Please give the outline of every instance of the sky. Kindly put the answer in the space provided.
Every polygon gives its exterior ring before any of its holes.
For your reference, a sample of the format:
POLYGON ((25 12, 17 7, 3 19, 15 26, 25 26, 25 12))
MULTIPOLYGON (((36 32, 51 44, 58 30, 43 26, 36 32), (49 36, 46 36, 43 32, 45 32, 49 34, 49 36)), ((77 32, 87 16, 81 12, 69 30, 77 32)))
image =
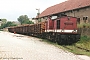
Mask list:
POLYGON ((9 21, 17 21, 17 18, 20 18, 18 17, 22 15, 26 15, 29 17, 27 18, 32 18, 36 17, 38 10, 35 9, 40 9, 40 13, 44 11, 45 9, 49 7, 60 3, 65 1, 67 0, 0 0, 0 19, 7 19, 9 21))

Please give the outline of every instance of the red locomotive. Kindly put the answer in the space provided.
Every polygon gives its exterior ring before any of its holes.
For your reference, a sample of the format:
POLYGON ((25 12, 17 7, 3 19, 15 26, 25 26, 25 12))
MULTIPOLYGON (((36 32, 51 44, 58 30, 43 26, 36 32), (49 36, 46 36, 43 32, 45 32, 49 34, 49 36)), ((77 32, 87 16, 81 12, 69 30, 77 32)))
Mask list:
POLYGON ((66 16, 62 16, 64 17, 54 18, 54 19, 50 17, 48 17, 47 21, 36 24, 30 25, 21 26, 13 27, 8 28, 8 29, 10 32, 14 32, 22 34, 28 34, 29 35, 38 37, 47 39, 51 41, 56 42, 59 44, 71 44, 77 42, 80 38, 80 34, 77 33, 77 18, 76 17, 66 16))
POLYGON ((58 43, 59 44, 70 44, 76 42, 80 39, 80 34, 77 33, 77 18, 76 17, 64 16, 59 18, 54 19, 48 18, 48 21, 46 23, 46 29, 45 30, 46 34, 44 35, 48 35, 46 37, 51 40, 58 43))

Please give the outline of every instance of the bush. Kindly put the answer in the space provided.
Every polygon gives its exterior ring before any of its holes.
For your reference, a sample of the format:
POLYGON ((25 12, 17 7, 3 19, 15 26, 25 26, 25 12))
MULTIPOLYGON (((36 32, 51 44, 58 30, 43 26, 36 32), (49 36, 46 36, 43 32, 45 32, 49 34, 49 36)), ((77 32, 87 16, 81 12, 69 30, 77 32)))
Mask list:
POLYGON ((88 42, 90 41, 90 37, 89 37, 85 35, 83 36, 81 36, 81 38, 79 42, 79 43, 83 43, 88 42))
POLYGON ((88 23, 84 23, 82 24, 77 24, 78 28, 86 28, 84 27, 89 28, 90 26, 90 24, 88 23))

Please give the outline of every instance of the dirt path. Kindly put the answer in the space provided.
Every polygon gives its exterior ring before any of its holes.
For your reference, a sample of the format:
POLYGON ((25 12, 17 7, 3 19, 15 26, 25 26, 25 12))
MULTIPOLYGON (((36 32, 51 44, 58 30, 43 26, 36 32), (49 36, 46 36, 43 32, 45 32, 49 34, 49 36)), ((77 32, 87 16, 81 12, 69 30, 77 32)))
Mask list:
POLYGON ((48 44, 44 42, 41 42, 40 39, 32 37, 22 35, 10 33, 8 32, 0 32, 0 60, 84 60, 79 56, 75 55, 69 52, 66 52, 61 49, 58 48, 52 45, 48 44))

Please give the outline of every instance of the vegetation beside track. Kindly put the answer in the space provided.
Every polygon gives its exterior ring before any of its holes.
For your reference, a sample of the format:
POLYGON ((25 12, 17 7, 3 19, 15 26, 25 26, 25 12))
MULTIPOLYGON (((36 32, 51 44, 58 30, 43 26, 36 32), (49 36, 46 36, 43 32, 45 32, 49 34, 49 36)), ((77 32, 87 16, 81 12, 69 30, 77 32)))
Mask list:
POLYGON ((47 40, 42 40, 50 44, 54 44, 53 45, 64 50, 66 50, 75 54, 80 55, 85 55, 90 56, 90 36, 81 36, 80 42, 79 40, 77 43, 76 43, 72 45, 58 45, 57 43, 53 43, 47 40))
POLYGON ((62 46, 62 47, 71 52, 78 55, 85 55, 90 56, 90 36, 81 36, 80 42, 79 40, 77 43, 76 43, 72 45, 66 45, 62 46))

